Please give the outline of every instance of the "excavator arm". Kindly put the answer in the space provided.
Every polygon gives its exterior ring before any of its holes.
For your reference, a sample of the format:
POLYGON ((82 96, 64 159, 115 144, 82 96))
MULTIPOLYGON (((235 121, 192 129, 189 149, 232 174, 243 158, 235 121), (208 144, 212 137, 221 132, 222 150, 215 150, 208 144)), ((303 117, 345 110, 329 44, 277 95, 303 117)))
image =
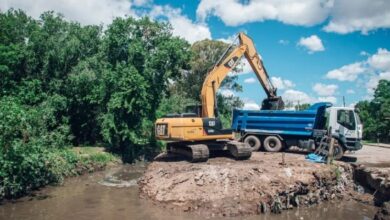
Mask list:
POLYGON ((239 33, 238 37, 239 39, 239 45, 227 56, 223 55, 224 59, 217 63, 211 71, 207 75, 203 85, 201 93, 202 107, 202 117, 211 118, 215 117, 215 113, 217 112, 216 105, 216 93, 227 74, 237 65, 240 58, 244 55, 252 68, 265 91, 268 97, 262 102, 262 109, 266 110, 275 109, 284 109, 284 104, 280 96, 278 98, 276 89, 271 82, 266 70, 260 57, 256 50, 252 40, 248 36, 243 33, 239 33))

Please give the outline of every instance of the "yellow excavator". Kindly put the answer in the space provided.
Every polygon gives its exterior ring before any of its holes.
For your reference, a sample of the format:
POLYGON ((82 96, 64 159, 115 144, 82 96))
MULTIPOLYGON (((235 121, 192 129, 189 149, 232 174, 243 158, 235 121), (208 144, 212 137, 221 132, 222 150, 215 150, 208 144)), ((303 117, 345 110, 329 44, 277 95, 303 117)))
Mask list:
POLYGON ((210 150, 228 150, 235 159, 248 159, 251 155, 251 149, 249 145, 235 140, 231 129, 223 129, 221 122, 217 116, 218 115, 216 99, 216 93, 222 82, 227 75, 238 63, 241 57, 245 56, 265 91, 268 97, 262 101, 262 109, 267 110, 275 110, 284 108, 284 104, 280 96, 277 96, 277 91, 270 80, 261 58, 257 52, 251 39, 245 33, 239 33, 237 37, 239 44, 232 43, 207 75, 203 84, 201 92, 201 106, 195 106, 190 113, 174 114, 169 114, 157 120, 155 124, 155 135, 157 139, 167 141, 167 149, 168 153, 174 153, 186 156, 193 162, 199 162, 208 161, 210 150))

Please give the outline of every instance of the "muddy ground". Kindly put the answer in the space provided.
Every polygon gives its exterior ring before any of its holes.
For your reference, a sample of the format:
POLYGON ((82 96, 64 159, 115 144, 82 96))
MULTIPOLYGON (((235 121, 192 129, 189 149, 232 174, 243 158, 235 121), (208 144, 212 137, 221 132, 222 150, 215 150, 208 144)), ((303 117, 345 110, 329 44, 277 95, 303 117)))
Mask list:
POLYGON ((158 205, 172 209, 195 213, 205 216, 236 216, 269 212, 279 213, 283 210, 299 206, 308 206, 319 203, 325 200, 350 199, 354 198, 367 203, 372 202, 372 197, 353 183, 353 168, 349 163, 337 162, 330 166, 306 161, 304 153, 277 153, 255 152, 249 160, 243 161, 236 161, 230 158, 220 156, 212 158, 206 163, 193 164, 179 158, 169 158, 151 163, 139 181, 140 193, 141 197, 154 201, 158 205))

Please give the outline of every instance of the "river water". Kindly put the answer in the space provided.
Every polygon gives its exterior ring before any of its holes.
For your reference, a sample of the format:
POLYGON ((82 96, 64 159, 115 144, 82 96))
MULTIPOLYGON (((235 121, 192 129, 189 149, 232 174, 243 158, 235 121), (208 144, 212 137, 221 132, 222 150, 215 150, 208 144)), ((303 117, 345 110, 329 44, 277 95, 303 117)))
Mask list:
MULTIPOLYGON (((6 202, 0 206, 0 220, 24 219, 41 220, 71 220, 112 219, 129 219, 133 220, 142 219, 172 220, 181 219, 195 220, 204 218, 186 213, 172 211, 158 207, 150 202, 139 198, 138 189, 136 182, 137 178, 141 176, 144 169, 143 165, 137 166, 125 165, 104 171, 67 179, 65 183, 61 186, 50 186, 36 192, 35 195, 27 197, 11 202, 6 202)), ((226 219, 268 220, 281 219, 314 219, 318 220, 333 219, 348 219, 361 220, 372 219, 376 211, 375 207, 365 205, 352 201, 341 202, 330 202, 307 208, 298 208, 284 212, 278 215, 274 214, 259 215, 242 218, 223 218, 226 219)), ((219 218, 212 219, 219 220, 219 218)))

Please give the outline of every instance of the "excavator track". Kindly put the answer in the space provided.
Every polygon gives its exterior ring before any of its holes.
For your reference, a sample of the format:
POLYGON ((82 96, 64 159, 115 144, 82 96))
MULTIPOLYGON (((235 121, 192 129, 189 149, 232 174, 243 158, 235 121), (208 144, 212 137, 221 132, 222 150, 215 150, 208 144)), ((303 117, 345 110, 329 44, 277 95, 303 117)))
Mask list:
POLYGON ((209 150, 207 145, 201 144, 189 144, 185 145, 170 145, 169 148, 169 152, 181 155, 183 155, 190 159, 191 162, 205 162, 208 160, 209 156, 209 150))
POLYGON ((236 141, 229 141, 227 144, 227 148, 233 157, 237 160, 245 160, 250 158, 252 153, 250 146, 244 143, 236 141))

